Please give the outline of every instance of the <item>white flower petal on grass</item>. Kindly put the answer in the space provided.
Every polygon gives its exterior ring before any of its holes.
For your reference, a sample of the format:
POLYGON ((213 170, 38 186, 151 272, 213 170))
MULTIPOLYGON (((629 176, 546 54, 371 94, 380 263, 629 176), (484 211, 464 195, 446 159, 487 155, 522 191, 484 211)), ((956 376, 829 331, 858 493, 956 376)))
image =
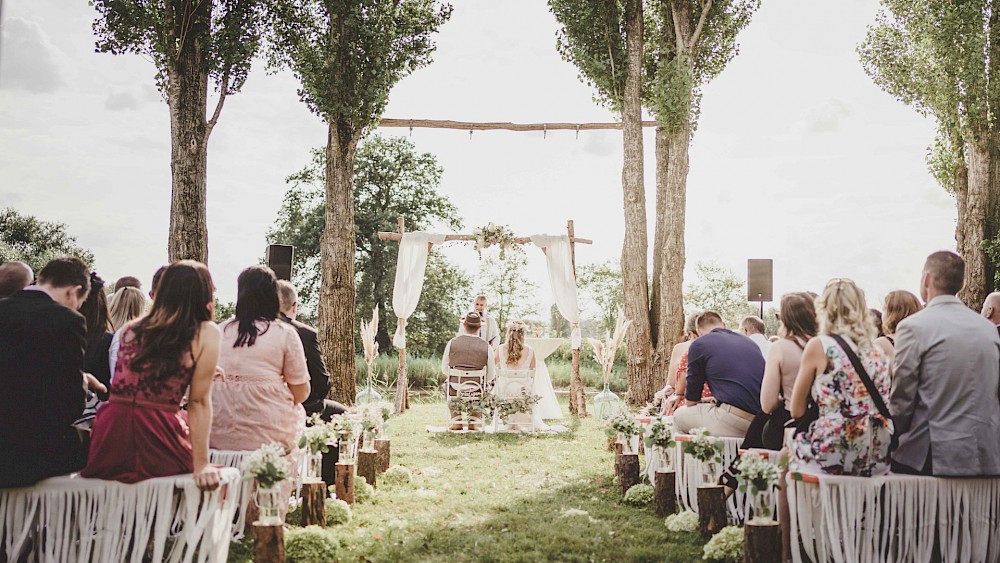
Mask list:
POLYGON ((560 514, 562 517, 579 516, 585 516, 589 517, 589 512, 579 509, 573 508, 569 508, 571 509, 566 509, 562 510, 560 514))
POLYGON ((421 488, 416 490, 414 494, 420 498, 437 498, 438 494, 435 491, 421 488))
POLYGON ((421 469, 420 473, 425 476, 429 477, 433 477, 441 475, 444 471, 441 469, 433 466, 421 469))

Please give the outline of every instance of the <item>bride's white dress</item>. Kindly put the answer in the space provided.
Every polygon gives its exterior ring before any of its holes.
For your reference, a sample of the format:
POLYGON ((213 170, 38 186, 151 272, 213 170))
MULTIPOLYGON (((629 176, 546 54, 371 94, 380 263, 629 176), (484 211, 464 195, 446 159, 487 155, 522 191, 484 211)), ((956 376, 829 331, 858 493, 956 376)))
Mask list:
MULTIPOLYGON (((551 429, 549 425, 545 423, 543 419, 562 419, 561 410, 555 396, 551 380, 543 360, 537 360, 535 370, 532 393, 541 397, 540 401, 533 406, 532 413, 532 423, 536 430, 543 431, 551 429)), ((506 343, 498 348, 499 361, 499 368, 516 370, 531 369, 531 363, 536 357, 533 349, 525 344, 523 355, 516 364, 511 365, 507 364, 507 348, 506 343)))

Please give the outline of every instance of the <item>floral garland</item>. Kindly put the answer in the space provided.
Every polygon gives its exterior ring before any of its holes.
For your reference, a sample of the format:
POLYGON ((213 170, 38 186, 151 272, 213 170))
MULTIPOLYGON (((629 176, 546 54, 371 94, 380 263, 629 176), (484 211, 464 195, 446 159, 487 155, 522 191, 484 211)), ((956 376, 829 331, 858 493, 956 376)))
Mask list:
POLYGON ((486 248, 496 245, 500 247, 500 258, 504 260, 506 249, 513 249, 519 251, 524 251, 515 242, 515 238, 513 233, 507 225, 495 225, 491 222, 484 227, 479 227, 473 230, 472 234, 475 238, 475 250, 481 255, 481 251, 486 248))
POLYGON ((671 448, 675 446, 675 441, 673 435, 672 427, 668 425, 662 418, 655 418, 650 426, 645 438, 645 444, 650 447, 654 446, 662 448, 671 448))
POLYGON ((449 406, 454 409, 466 413, 476 411, 481 411, 486 415, 496 412, 503 419, 515 414, 527 413, 532 410, 532 406, 542 400, 539 395, 523 393, 519 397, 511 398, 499 398, 491 394, 485 394, 482 398, 458 397, 449 400, 449 406))
POLYGON ((683 451, 704 463, 712 461, 718 463, 722 463, 722 454, 724 447, 723 443, 712 437, 706 428, 695 428, 691 430, 692 439, 682 444, 683 451))

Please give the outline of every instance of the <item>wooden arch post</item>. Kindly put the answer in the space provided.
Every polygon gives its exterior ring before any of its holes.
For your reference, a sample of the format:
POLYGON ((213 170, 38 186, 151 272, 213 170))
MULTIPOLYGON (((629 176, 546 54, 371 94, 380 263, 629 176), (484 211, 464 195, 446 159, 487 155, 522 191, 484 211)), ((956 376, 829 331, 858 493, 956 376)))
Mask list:
MULTIPOLYGON (((569 404, 569 410, 571 414, 580 417, 586 417, 587 415, 584 388, 580 374, 580 349, 576 348, 572 350, 572 361, 569 404)), ((570 244, 571 256, 572 270, 574 278, 574 286, 576 284, 575 245, 576 241, 575 237, 574 220, 567 220, 567 230, 570 244)), ((571 336, 574 327, 571 326, 571 336)))

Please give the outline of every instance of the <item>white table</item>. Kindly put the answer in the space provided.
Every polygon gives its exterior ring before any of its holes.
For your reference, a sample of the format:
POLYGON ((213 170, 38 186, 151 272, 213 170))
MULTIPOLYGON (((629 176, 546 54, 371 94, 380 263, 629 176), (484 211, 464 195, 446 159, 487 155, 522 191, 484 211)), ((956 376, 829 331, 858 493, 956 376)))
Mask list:
POLYGON ((545 338, 525 337, 525 344, 533 349, 536 359, 536 368, 533 392, 542 398, 538 405, 542 419, 562 419, 563 415, 556 399, 550 376, 544 360, 568 340, 563 338, 545 338))

